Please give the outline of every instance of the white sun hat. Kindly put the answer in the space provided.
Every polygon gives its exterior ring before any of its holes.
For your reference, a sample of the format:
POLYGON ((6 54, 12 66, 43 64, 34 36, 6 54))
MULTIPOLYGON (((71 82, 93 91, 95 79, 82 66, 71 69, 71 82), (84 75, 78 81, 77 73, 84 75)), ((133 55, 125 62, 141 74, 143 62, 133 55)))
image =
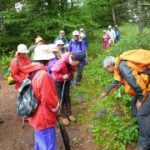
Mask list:
POLYGON ((79 37, 80 34, 78 30, 75 30, 75 32, 74 30, 72 34, 73 36, 78 35, 79 37))
POLYGON ((58 46, 59 45, 64 45, 64 42, 61 40, 57 40, 55 44, 58 46))
POLYGON ((29 53, 29 50, 28 50, 26 45, 24 44, 19 44, 17 47, 17 53, 29 53))
POLYGON ((40 45, 36 47, 34 51, 35 53, 33 60, 49 60, 53 58, 55 58, 54 54, 51 53, 49 47, 49 45, 40 45))

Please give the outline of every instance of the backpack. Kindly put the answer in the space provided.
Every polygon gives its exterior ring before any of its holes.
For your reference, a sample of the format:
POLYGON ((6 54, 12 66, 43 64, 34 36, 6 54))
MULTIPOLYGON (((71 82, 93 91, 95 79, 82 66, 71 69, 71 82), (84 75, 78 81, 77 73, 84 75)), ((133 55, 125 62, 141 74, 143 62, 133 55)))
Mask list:
MULTIPOLYGON (((6 71, 4 75, 4 79, 5 79, 8 85, 12 85, 16 83, 16 82, 12 76, 11 73, 11 68, 9 67, 6 71)), ((18 59, 15 60, 15 61, 18 66, 18 59)))
POLYGON ((33 77, 32 78, 32 79, 26 79, 22 81, 21 86, 19 89, 19 93, 18 98, 16 104, 17 108, 17 112, 19 116, 24 117, 31 117, 36 111, 38 107, 39 103, 39 102, 36 98, 34 92, 32 88, 32 80, 35 75, 37 73, 35 73, 33 77))
POLYGON ((4 79, 5 79, 8 85, 12 85, 15 84, 16 81, 14 80, 12 76, 10 70, 10 66, 6 71, 5 76, 4 74, 4 79))

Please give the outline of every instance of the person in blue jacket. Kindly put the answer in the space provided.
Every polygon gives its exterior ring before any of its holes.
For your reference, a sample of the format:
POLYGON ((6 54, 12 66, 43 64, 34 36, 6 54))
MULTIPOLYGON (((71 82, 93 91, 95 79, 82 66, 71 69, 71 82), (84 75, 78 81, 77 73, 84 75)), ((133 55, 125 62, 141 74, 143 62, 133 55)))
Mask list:
MULTIPOLYGON (((86 48, 87 50, 85 43, 81 40, 80 39, 80 35, 79 31, 75 30, 76 31, 73 31, 72 35, 73 37, 71 41, 69 42, 68 51, 71 52, 82 52, 82 55, 83 53, 86 57, 86 48)), ((86 59, 84 59, 80 64, 77 70, 77 76, 75 80, 75 84, 80 84, 82 77, 83 67, 84 67, 86 63, 86 59)))

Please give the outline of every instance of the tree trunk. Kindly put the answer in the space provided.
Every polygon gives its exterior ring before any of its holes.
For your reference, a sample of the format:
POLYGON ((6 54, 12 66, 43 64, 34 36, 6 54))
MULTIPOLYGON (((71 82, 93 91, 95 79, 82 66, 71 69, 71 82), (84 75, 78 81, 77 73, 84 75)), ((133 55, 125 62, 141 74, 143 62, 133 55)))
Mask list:
POLYGON ((116 21, 116 17, 114 7, 112 5, 112 18, 115 26, 116 23, 117 25, 116 21))
POLYGON ((143 33, 144 27, 144 22, 142 12, 142 7, 141 0, 138 1, 138 7, 137 5, 138 9, 139 19, 138 23, 139 29, 139 34, 143 33))

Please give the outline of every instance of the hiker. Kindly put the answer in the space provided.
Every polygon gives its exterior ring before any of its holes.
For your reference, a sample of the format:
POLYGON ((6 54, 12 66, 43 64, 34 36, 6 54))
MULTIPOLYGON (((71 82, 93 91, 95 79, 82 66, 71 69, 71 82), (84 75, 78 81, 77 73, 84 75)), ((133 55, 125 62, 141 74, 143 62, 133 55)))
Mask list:
POLYGON ((150 122, 150 85, 149 78, 150 72, 149 65, 150 51, 146 50, 138 49, 140 50, 133 50, 125 52, 122 55, 115 59, 113 56, 109 56, 104 59, 103 65, 107 72, 113 74, 114 76, 115 81, 112 83, 110 87, 105 90, 106 91, 101 94, 101 98, 103 98, 109 94, 110 93, 117 89, 123 84, 125 88, 125 92, 133 97, 131 104, 132 115, 138 119, 139 137, 139 147, 141 147, 135 150, 150 150, 150 130, 149 126, 150 122))
POLYGON ((103 49, 105 50, 109 49, 109 42, 110 38, 109 33, 108 35, 106 30, 103 30, 102 40, 103 42, 103 49))
POLYGON ((31 62, 28 56, 29 50, 28 50, 26 45, 22 44, 20 44, 17 46, 17 50, 15 58, 12 59, 10 65, 10 71, 12 76, 15 81, 16 86, 15 84, 16 89, 20 89, 19 88, 21 84, 22 80, 26 79, 28 75, 24 70, 24 67, 30 64, 31 62))
POLYGON ((111 44, 109 45, 114 44, 116 37, 115 31, 114 30, 110 24, 108 27, 107 33, 110 37, 109 44, 111 44))
POLYGON ((47 67, 47 71, 49 74, 50 76, 52 72, 51 69, 54 65, 61 57, 60 53, 59 52, 58 48, 56 44, 49 44, 50 54, 50 59, 47 67))
POLYGON ((48 63, 51 56, 49 50, 49 46, 47 45, 39 45, 35 50, 35 54, 33 59, 33 63, 30 66, 30 70, 29 77, 32 77, 32 86, 35 96, 39 102, 39 105, 36 111, 32 116, 27 118, 29 122, 30 125, 34 128, 35 132, 35 150, 56 150, 56 130, 55 128, 56 124, 57 110, 59 106, 58 98, 57 93, 54 82, 53 81, 45 70, 45 67, 48 63))
POLYGON ((56 46, 57 45, 60 56, 65 53, 65 49, 64 46, 65 45, 63 41, 61 40, 57 40, 56 42, 56 46))
POLYGON ((120 39, 120 35, 121 37, 120 32, 118 25, 115 25, 115 26, 114 30, 116 35, 115 42, 116 44, 120 39))
POLYGON ((70 82, 73 78, 73 74, 76 70, 76 69, 80 62, 84 59, 85 55, 83 53, 79 52, 73 53, 65 53, 60 60, 58 60, 54 66, 53 66, 51 70, 52 70, 52 76, 55 82, 59 98, 60 99, 61 99, 63 87, 63 84, 65 87, 63 93, 63 98, 61 110, 61 120, 64 125, 69 125, 71 120, 72 122, 76 121, 76 119, 72 113, 71 105, 70 90, 70 82))
POLYGON ((85 43, 86 50, 88 47, 88 41, 86 33, 84 29, 82 27, 80 30, 80 34, 79 37, 80 35, 80 40, 83 41, 84 45, 85 43))
POLYGON ((41 36, 37 36, 37 38, 35 38, 35 44, 30 47, 29 48, 29 55, 32 60, 34 56, 34 50, 38 45, 42 45, 46 42, 44 40, 41 36))
POLYGON ((64 47, 67 48, 69 43, 68 38, 67 40, 66 34, 64 30, 62 30, 59 32, 59 36, 55 39, 54 43, 56 44, 57 39, 58 40, 62 40, 64 43, 64 47))
MULTIPOLYGON (((86 50, 87 50, 85 45, 84 42, 79 39, 79 31, 75 30, 72 34, 73 36, 72 40, 69 42, 68 51, 71 52, 80 52, 83 54, 81 55, 86 55, 86 50)), ((81 81, 82 77, 83 68, 86 64, 86 60, 84 59, 80 64, 77 69, 77 76, 73 84, 75 84, 79 85, 81 81)))

